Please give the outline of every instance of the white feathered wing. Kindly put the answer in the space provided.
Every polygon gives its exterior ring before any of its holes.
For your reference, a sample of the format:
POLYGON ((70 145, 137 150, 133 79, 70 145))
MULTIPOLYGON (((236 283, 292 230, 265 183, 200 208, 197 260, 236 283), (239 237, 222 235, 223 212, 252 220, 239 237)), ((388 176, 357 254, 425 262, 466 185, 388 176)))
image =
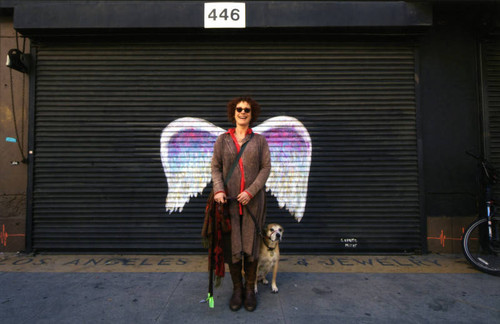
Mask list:
POLYGON ((269 119, 253 129, 257 133, 263 134, 266 138, 270 148, 272 169, 269 177, 266 183, 266 191, 270 191, 276 198, 279 204, 280 208, 286 208, 299 223, 304 214, 307 196, 309 172, 311 163, 312 145, 308 131, 300 121, 295 118, 287 116, 277 116, 269 119))
POLYGON ((211 177, 211 160, 213 152, 213 147, 217 137, 225 130, 203 119, 197 118, 185 117, 173 121, 163 130, 161 140, 161 158, 165 174, 168 184, 168 193, 166 199, 166 211, 170 213, 174 211, 182 212, 184 205, 188 202, 190 198, 202 193, 203 189, 210 183, 211 177))

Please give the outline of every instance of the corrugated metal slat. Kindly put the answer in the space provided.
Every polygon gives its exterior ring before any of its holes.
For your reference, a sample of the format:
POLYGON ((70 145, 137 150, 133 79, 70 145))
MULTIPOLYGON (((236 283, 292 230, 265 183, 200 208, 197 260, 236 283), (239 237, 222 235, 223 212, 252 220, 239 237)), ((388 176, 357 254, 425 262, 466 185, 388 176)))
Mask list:
MULTIPOLYGON (((492 40, 482 44, 483 76, 483 84, 484 108, 483 112, 484 116, 483 120, 485 132, 485 150, 487 158, 493 165, 499 168, 500 164, 500 76, 500 45, 497 40, 492 40)), ((500 187, 497 185, 494 191, 497 201, 500 197, 500 187)))

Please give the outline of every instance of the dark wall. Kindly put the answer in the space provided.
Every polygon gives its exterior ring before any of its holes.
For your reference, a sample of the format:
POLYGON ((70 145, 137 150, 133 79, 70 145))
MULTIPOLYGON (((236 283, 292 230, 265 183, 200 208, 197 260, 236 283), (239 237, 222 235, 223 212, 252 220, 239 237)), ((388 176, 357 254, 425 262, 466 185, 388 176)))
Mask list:
POLYGON ((478 58, 479 50, 477 21, 471 18, 470 12, 466 8, 451 10, 438 10, 434 11, 434 27, 421 39, 420 52, 421 116, 422 121, 425 198, 425 212, 427 216, 469 216, 477 214, 476 199, 476 191, 477 187, 475 162, 465 154, 466 149, 477 153, 481 153, 481 119, 478 83, 478 58))
MULTIPOLYGON (((16 48, 16 37, 11 18, 2 16, 0 11, 0 57, 2 61, 0 68, 0 159, 0 252, 12 252, 24 250, 24 239, 26 212, 26 195, 27 165, 21 162, 23 158, 20 150, 21 146, 25 157, 27 153, 28 127, 28 77, 17 71, 10 71, 4 61, 10 49, 16 48), (17 142, 6 141, 6 137, 15 138, 17 142)), ((23 45, 23 40, 19 38, 19 44, 23 45)))
MULTIPOLYGON (((497 10, 484 2, 475 1, 468 3, 461 2, 433 7, 434 24, 424 31, 419 41, 419 75, 420 93, 419 102, 421 123, 423 174, 425 214, 434 220, 441 216, 449 216, 454 218, 477 215, 476 199, 477 187, 475 162, 465 155, 465 150, 481 152, 482 141, 481 128, 481 113, 478 62, 480 41, 483 37, 488 20, 495 20, 499 15, 497 10)), ((8 180, 18 186, 24 186, 26 180, 18 176, 15 180, 8 180)), ((10 35, 2 35, 2 39, 12 43, 14 34, 10 27, 10 35)), ((6 186, 0 186, 5 199, 6 186)), ((16 234, 16 230, 8 227, 6 231, 16 234)), ((4 157, 4 165, 13 159, 4 157)), ((12 236, 9 240, 10 245, 16 238, 12 236)), ((12 46, 2 48, 3 52, 12 46)), ((0 73, 4 77, 9 74, 0 73)))

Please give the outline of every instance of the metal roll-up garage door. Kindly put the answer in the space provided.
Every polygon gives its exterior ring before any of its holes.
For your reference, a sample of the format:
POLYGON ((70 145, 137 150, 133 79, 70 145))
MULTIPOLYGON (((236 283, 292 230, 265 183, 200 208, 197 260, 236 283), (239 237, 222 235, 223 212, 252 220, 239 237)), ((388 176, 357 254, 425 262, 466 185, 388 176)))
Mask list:
POLYGON ((190 39, 185 41, 139 42, 103 41, 68 43, 64 41, 40 42, 36 47, 36 71, 32 224, 32 248, 41 251, 202 252, 200 232, 208 186, 200 196, 190 198, 181 209, 166 211, 165 202, 169 187, 163 166, 160 145, 163 129, 174 121, 185 117, 201 119, 225 130, 230 126, 225 115, 225 104, 231 97, 250 94, 262 104, 263 112, 256 126, 276 116, 293 117, 303 125, 310 137, 312 151, 306 196, 295 198, 306 201, 302 221, 297 223, 286 208, 281 208, 272 191, 268 192, 268 221, 281 223, 286 231, 282 247, 285 252, 318 252, 417 251, 423 248, 422 220, 420 211, 415 69, 415 48, 410 44, 378 42, 366 43, 350 43, 330 41, 202 41, 190 39))
MULTIPOLYGON (((482 58, 483 108, 483 121, 485 133, 485 156, 495 167, 500 168, 500 41, 494 38, 484 42, 481 47, 482 54, 482 58)), ((498 183, 495 191, 496 199, 500 199, 500 191, 498 183)))

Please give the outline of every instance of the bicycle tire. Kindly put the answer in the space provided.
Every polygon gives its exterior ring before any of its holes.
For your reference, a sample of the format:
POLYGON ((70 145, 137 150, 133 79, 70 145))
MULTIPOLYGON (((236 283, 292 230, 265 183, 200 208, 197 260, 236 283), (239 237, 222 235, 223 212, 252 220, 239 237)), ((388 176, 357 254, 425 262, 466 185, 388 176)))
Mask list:
POLYGON ((500 217, 496 216, 492 218, 492 224, 493 238, 491 242, 488 238, 487 231, 487 219, 480 219, 472 223, 466 230, 462 239, 462 246, 465 257, 475 268, 486 273, 496 275, 500 275, 500 217))

